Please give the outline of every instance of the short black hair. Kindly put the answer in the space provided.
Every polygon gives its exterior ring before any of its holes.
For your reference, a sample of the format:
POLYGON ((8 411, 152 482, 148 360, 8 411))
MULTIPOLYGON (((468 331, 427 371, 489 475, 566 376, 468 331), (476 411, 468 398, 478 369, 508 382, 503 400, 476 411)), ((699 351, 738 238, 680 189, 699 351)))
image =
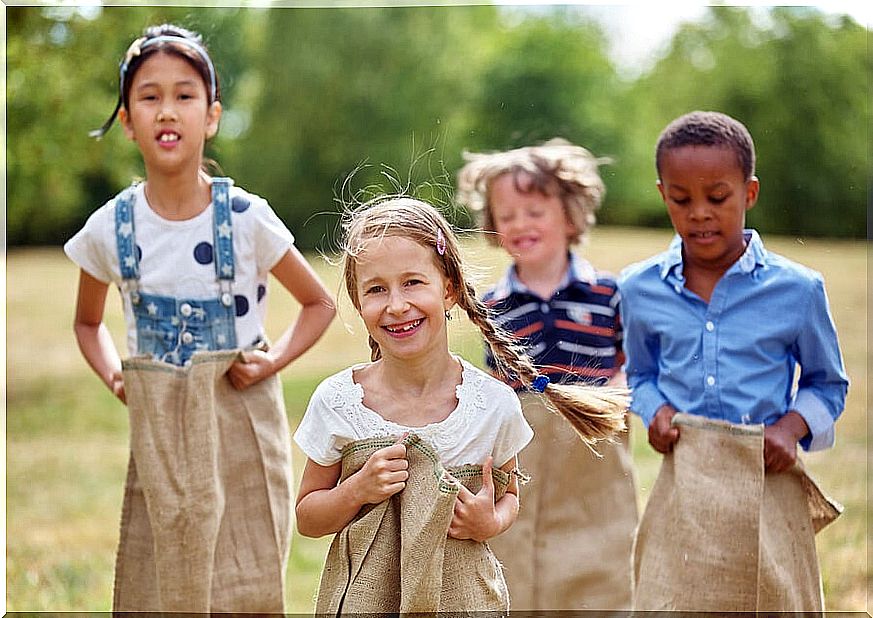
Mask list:
POLYGON ((657 142, 655 157, 658 176, 660 179, 662 157, 669 150, 687 146, 708 146, 729 148, 734 152, 746 180, 750 180, 755 173, 755 150, 752 138, 747 128, 739 121, 723 113, 711 111, 693 111, 673 120, 662 132, 657 142))

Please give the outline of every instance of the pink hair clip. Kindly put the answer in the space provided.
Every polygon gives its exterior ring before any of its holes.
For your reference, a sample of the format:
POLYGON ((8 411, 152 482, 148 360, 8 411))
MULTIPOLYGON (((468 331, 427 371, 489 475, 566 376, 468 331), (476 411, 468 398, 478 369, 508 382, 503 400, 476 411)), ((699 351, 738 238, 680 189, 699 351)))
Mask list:
POLYGON ((446 240, 441 229, 438 227, 437 234, 436 245, 436 249, 439 255, 444 256, 446 249, 446 240))

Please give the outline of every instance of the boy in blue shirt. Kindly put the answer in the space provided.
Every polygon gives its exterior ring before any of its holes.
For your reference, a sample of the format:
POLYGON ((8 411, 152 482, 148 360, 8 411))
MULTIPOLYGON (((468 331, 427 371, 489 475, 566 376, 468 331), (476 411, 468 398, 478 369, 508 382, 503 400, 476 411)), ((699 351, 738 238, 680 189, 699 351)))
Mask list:
MULTIPOLYGON (((796 468, 798 443, 806 450, 822 450, 834 444, 834 423, 843 410, 848 383, 821 275, 767 250, 755 230, 744 229, 745 214, 757 201, 759 191, 753 142, 746 128, 733 118, 716 112, 692 112, 673 121, 661 134, 656 149, 657 184, 677 235, 666 252, 624 269, 620 281, 628 384, 633 390, 632 409, 647 426, 650 445, 666 456, 661 475, 673 450, 681 443, 685 426, 674 418, 678 411, 715 420, 725 426, 762 425, 764 483, 774 476, 796 468), (797 364, 801 369, 796 390, 792 388, 797 364)), ((661 583, 662 598, 672 597, 670 609, 727 609, 701 606, 700 597, 681 599, 674 590, 667 595, 661 583)), ((812 610, 802 595, 782 594, 788 600, 776 609, 812 610)), ((718 564, 702 565, 714 579, 711 586, 731 585, 719 576, 718 564)), ((813 564, 802 567, 819 579, 813 544, 813 564)), ((637 571, 645 547, 637 536, 637 571)), ((712 495, 713 502, 737 500, 737 496, 712 495)), ((657 601, 642 608, 638 589, 637 609, 661 608, 657 601)), ((646 581, 649 574, 637 572, 638 586, 646 581)), ((729 519, 730 505, 715 511, 729 519)), ((767 548, 757 548, 763 557, 767 548)))

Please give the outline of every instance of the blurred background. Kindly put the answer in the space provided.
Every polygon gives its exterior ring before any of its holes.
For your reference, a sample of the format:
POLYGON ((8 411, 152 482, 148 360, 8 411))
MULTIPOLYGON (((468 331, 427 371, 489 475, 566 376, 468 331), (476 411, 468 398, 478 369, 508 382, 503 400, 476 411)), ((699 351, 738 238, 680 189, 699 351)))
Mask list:
MULTIPOLYGON (((680 5, 668 11, 657 4, 634 6, 413 6, 402 8, 195 8, 190 7, 6 6, 6 433, 7 499, 6 606, 9 611, 104 611, 110 609, 114 558, 128 450, 127 413, 90 371, 76 348, 72 326, 78 272, 59 248, 95 209, 144 172, 138 152, 116 126, 99 142, 86 136, 105 121, 117 101, 117 64, 130 42, 148 25, 172 21, 201 33, 216 62, 225 110, 219 133, 206 154, 240 185, 269 199, 340 303, 340 318, 308 354, 281 374, 292 428, 296 427, 314 387, 328 374, 369 357, 365 334, 342 292, 337 270, 329 261, 341 205, 362 191, 409 191, 442 204, 461 228, 473 224, 467 213, 452 203, 453 182, 464 152, 511 148, 562 136, 614 161, 601 169, 608 193, 585 254, 597 267, 614 271, 664 249, 670 238, 669 222, 655 187, 654 144, 666 122, 693 109, 715 109, 735 116, 748 126, 756 142, 762 192, 747 222, 761 231, 768 247, 824 273, 852 387, 833 450, 805 457, 809 468, 826 490, 847 507, 844 516, 817 537, 827 606, 830 610, 865 611, 871 588, 867 548, 867 209, 871 196, 871 73, 868 21, 829 8, 680 5)), ((328 540, 294 537, 288 573, 288 612, 310 612, 328 540)), ((661 461, 646 443, 643 427, 634 419, 631 434, 642 508, 661 461)), ((501 275, 509 259, 471 234, 463 241, 470 260, 482 267, 481 290, 501 275)), ((293 301, 272 284, 267 334, 275 338, 297 314, 293 301)), ((481 365, 481 343, 475 330, 463 319, 452 322, 452 349, 481 365)), ((111 294, 105 318, 120 350, 125 350, 120 302, 111 294)), ((297 472, 303 469, 301 454, 295 449, 297 472)))

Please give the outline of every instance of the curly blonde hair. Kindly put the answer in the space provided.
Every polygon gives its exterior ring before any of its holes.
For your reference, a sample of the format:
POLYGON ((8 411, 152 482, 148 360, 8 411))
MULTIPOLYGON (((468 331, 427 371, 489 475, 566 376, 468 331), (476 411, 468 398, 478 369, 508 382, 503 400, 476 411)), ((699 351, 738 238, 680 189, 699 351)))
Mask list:
MULTIPOLYGON (((347 211, 343 219, 343 280, 352 303, 358 311, 361 305, 357 289, 357 258, 371 240, 387 237, 405 238, 431 250, 435 264, 452 287, 457 304, 479 330, 494 356, 499 372, 518 379, 529 389, 539 374, 532 361, 513 337, 494 322, 488 308, 477 295, 463 257, 455 229, 435 207, 423 201, 405 196, 381 196, 347 211)), ((564 416, 584 442, 590 446, 603 439, 610 439, 625 427, 624 414, 628 404, 627 390, 580 384, 548 384, 543 392, 548 407, 564 416)), ((371 361, 381 359, 381 351, 377 342, 370 336, 371 361)))
POLYGON ((598 171, 599 166, 611 162, 610 158, 597 158, 584 148, 561 138, 554 138, 539 145, 523 147, 507 151, 490 153, 463 153, 466 164, 457 174, 457 200, 468 207, 477 214, 481 226, 492 244, 498 245, 490 202, 490 188, 495 179, 505 174, 512 174, 516 190, 523 193, 538 192, 547 196, 557 196, 563 205, 565 213, 574 228, 571 244, 584 242, 589 229, 595 222, 595 212, 601 205, 606 189, 598 171))

